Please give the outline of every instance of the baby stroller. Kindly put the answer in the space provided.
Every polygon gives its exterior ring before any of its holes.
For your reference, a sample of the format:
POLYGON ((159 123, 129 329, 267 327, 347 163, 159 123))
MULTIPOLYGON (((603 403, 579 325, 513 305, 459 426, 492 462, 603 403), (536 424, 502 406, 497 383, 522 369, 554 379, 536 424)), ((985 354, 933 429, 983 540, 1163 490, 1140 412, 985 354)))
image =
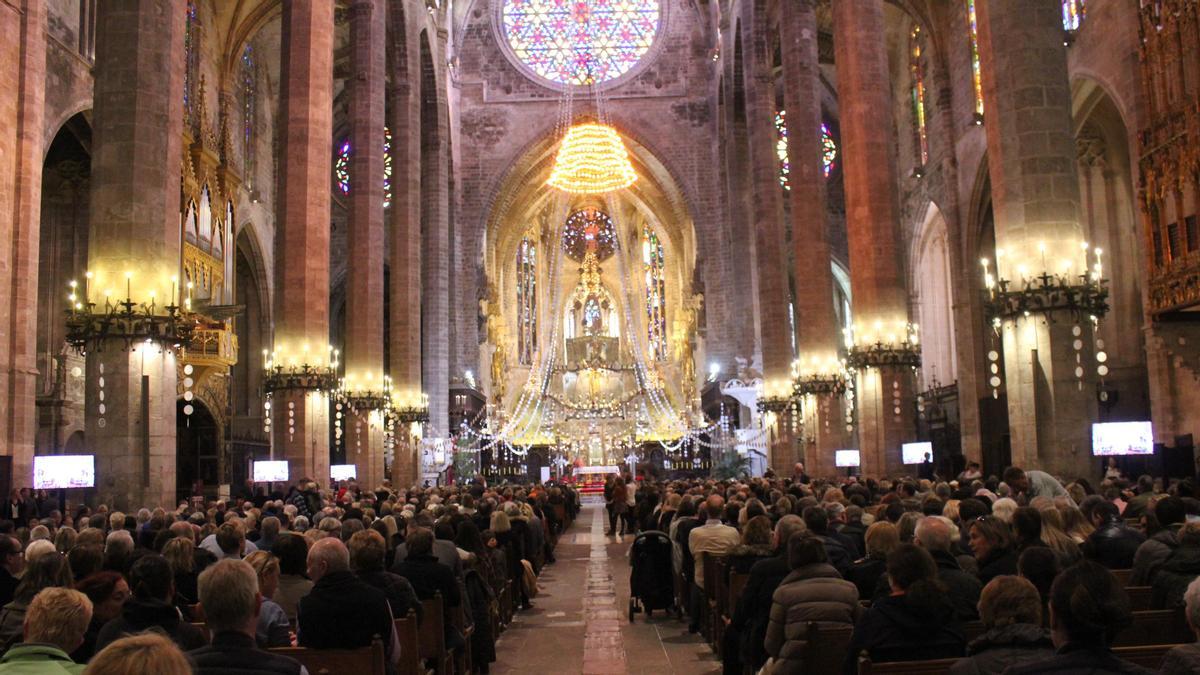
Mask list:
POLYGON ((672 557, 672 544, 667 534, 657 530, 647 530, 636 536, 631 549, 631 574, 630 579, 631 595, 629 603, 629 620, 633 623, 635 614, 644 610, 649 618, 655 609, 666 609, 674 607, 674 591, 672 557))

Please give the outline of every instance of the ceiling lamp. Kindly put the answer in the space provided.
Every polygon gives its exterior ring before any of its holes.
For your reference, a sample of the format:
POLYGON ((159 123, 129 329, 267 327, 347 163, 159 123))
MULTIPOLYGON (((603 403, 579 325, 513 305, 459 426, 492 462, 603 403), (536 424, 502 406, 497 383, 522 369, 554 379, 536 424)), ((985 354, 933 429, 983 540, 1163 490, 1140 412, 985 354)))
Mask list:
POLYGON ((616 130, 610 126, 597 123, 587 123, 573 126, 568 130, 560 146, 551 175, 547 184, 571 194, 602 194, 629 187, 637 180, 637 174, 632 166, 625 146, 616 130))

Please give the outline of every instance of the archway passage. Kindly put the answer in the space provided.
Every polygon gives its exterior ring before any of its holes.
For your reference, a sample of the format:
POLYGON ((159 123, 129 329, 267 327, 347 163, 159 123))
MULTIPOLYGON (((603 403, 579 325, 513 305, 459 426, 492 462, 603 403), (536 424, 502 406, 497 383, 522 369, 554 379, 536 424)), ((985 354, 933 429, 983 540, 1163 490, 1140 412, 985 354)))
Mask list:
POLYGON ((197 398, 188 403, 181 399, 177 404, 177 441, 176 460, 177 474, 176 497, 177 501, 189 499, 199 487, 204 490, 204 494, 215 494, 219 480, 218 457, 221 430, 208 407, 197 398), (185 409, 189 404, 193 409, 191 416, 185 413, 185 409))

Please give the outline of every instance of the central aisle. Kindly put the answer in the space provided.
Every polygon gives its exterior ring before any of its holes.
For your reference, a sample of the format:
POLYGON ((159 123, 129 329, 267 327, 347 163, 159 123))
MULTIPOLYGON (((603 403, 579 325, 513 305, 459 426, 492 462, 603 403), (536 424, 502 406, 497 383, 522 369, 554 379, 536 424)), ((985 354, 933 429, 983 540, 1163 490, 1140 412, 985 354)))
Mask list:
POLYGON ((497 661, 492 667, 493 673, 532 675, 567 673, 606 675, 625 673, 706 675, 720 672, 720 664, 700 637, 686 633, 686 623, 657 612, 649 621, 640 613, 632 625, 627 618, 630 567, 626 553, 634 537, 604 537, 606 514, 603 504, 585 504, 576 522, 560 539, 555 552, 557 563, 545 567, 539 580, 540 591, 532 610, 519 612, 497 643, 497 661))

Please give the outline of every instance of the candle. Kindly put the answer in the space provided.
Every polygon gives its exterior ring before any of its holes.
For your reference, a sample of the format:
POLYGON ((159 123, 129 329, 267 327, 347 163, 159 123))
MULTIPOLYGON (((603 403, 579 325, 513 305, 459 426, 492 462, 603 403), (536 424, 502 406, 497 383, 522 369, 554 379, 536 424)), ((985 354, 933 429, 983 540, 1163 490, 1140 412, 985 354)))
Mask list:
POLYGON ((92 271, 85 271, 85 290, 84 303, 90 303, 90 283, 93 277, 92 271))
POLYGON ((131 300, 131 282, 132 272, 126 271, 125 276, 127 283, 127 291, 126 300, 129 301, 131 300))

